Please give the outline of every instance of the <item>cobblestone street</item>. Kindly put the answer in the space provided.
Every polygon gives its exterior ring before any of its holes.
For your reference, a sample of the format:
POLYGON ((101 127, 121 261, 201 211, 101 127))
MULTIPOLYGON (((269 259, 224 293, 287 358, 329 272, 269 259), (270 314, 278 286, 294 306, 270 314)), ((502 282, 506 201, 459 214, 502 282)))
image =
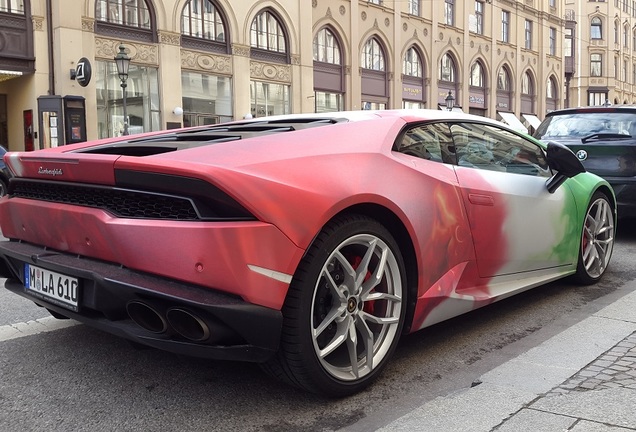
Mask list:
POLYGON ((622 387, 636 389, 636 333, 633 333, 607 352, 557 388, 550 392, 547 396, 566 394, 572 391, 586 391, 622 387))

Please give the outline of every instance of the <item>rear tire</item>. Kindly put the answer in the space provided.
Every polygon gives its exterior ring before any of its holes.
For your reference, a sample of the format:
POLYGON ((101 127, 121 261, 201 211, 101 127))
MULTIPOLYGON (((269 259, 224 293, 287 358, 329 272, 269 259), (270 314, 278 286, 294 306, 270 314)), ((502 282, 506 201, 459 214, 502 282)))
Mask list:
POLYGON ((615 216, 613 208, 608 198, 604 193, 596 192, 592 197, 584 221, 580 246, 577 269, 575 276, 576 281, 584 285, 589 285, 598 282, 605 272, 609 263, 613 249, 615 234, 615 216))
POLYGON ((333 397, 342 397, 358 392, 370 384, 384 368, 396 347, 403 327, 406 307, 406 273, 399 247, 387 229, 373 219, 359 215, 349 215, 337 218, 326 226, 317 237, 300 264, 292 281, 283 309, 283 327, 280 349, 276 356, 262 366, 266 372, 309 391, 333 397))

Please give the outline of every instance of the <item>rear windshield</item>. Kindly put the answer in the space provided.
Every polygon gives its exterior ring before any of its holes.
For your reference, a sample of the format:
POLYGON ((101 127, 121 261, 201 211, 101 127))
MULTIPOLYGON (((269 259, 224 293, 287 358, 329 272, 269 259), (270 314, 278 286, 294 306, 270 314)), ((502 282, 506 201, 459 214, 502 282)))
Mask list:
POLYGON ((627 113, 626 112, 581 112, 550 116, 546 117, 545 121, 540 125, 534 135, 537 139, 546 139, 550 137, 564 137, 581 138, 600 133, 619 134, 636 137, 636 113, 627 113))

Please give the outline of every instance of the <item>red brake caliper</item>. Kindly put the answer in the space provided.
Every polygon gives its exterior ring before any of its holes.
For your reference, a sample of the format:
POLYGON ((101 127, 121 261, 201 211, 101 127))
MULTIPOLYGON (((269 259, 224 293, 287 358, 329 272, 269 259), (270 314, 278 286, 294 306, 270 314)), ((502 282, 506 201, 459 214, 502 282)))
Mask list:
MULTIPOLYGON (((375 300, 373 301, 369 301, 364 303, 363 310, 368 313, 372 315, 374 314, 374 312, 375 300)), ((356 256, 349 260, 354 270, 357 270, 362 260, 362 256, 356 256)), ((371 276, 371 274, 367 269, 367 273, 364 279, 365 283, 371 276)))

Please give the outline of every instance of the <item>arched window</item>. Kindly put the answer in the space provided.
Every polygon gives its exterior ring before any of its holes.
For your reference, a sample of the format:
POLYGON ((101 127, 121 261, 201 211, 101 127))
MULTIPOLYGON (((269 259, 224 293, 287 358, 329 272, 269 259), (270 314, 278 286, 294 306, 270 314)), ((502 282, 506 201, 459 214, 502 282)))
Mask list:
POLYGON ((484 87, 484 75, 482 66, 479 62, 475 62, 471 68, 470 79, 470 86, 477 87, 484 87))
POLYGON ((511 75, 509 67, 504 65, 499 68, 497 75, 497 99, 496 106, 497 110, 512 112, 514 111, 512 93, 512 86, 511 75))
POLYGON ((619 37, 619 23, 620 22, 616 21, 614 23, 614 43, 617 44, 618 44, 620 40, 619 37))
POLYGON ((274 14, 267 10, 257 15, 253 21, 251 27, 251 46, 254 48, 281 53, 287 52, 286 36, 282 26, 274 14))
POLYGON ((379 71, 385 71, 385 62, 384 53, 379 43, 375 38, 371 38, 365 45, 361 57, 361 68, 379 71))
POLYGON ((422 78, 423 74, 423 69, 419 54, 415 48, 411 47, 406 53, 404 58, 403 67, 403 74, 409 76, 422 78))
POLYGON ((469 113, 477 115, 486 116, 487 112, 487 103, 489 96, 486 91, 486 81, 483 63, 479 59, 472 64, 469 77, 469 113))
POLYGON ((592 17, 591 22, 590 31, 591 39, 602 39, 602 20, 598 17, 592 17))
POLYGON ((534 93, 534 86, 532 78, 530 74, 531 73, 527 71, 522 77, 521 84, 521 93, 525 95, 533 95, 534 93))
POLYGON ((445 53, 441 60, 440 65, 440 71, 439 75, 441 81, 450 82, 455 82, 456 72, 456 68, 455 63, 453 59, 449 53, 445 53))
POLYGON ((184 7, 182 15, 182 34, 193 37, 222 42, 226 40, 226 32, 223 18, 211 0, 190 0, 184 7))
POLYGON ((124 34, 127 39, 133 39, 146 42, 157 42, 157 32, 155 31, 155 15, 151 5, 144 0, 96 0, 95 5, 95 15, 96 19, 95 28, 95 33, 117 38, 124 34))
POLYGON ((534 80, 530 71, 528 70, 521 76, 521 112, 526 113, 535 113, 536 88, 534 80))
POLYGON ((510 75, 506 67, 501 67, 498 74, 497 85, 497 90, 506 91, 510 91, 510 75))
POLYGON ((96 20, 129 27, 134 27, 146 29, 151 29, 150 12, 145 0, 96 0, 96 20))
POLYGON ((553 78, 551 77, 547 79, 546 88, 546 97, 549 99, 554 99, 556 96, 556 85, 553 78))
POLYGON ((181 18, 182 26, 181 31, 182 35, 181 46, 197 49, 205 49, 216 52, 228 54, 231 52, 225 15, 223 14, 222 9, 214 2, 217 0, 190 0, 184 7, 181 18))
POLYGON ((416 47, 412 46, 406 52, 403 59, 402 74, 402 107, 406 109, 421 109, 425 108, 426 96, 424 77, 424 68, 420 53, 416 47))
POLYGON ((313 70, 314 82, 314 108, 315 112, 320 112, 339 111, 344 110, 344 98, 345 88, 344 71, 342 64, 343 60, 341 52, 341 45, 335 33, 329 27, 323 27, 316 34, 313 41, 313 56, 314 66, 313 70))
POLYGON ((456 62, 452 54, 447 50, 440 59, 438 77, 439 75, 437 98, 437 104, 440 109, 446 109, 446 98, 451 95, 454 99, 454 106, 461 110, 461 97, 459 85, 457 82, 458 79, 456 62))
POLYGON ((313 60, 320 62, 341 65, 341 56, 340 49, 335 36, 332 31, 327 28, 322 28, 316 35, 313 42, 313 60))
POLYGON ((370 37, 364 45, 361 54, 361 60, 362 76, 361 89, 362 109, 386 109, 389 105, 389 83, 388 74, 386 70, 386 53, 380 41, 375 37, 370 37))
POLYGON ((628 48, 629 44, 629 25, 627 24, 625 24, 623 28, 623 46, 626 48, 628 48))

